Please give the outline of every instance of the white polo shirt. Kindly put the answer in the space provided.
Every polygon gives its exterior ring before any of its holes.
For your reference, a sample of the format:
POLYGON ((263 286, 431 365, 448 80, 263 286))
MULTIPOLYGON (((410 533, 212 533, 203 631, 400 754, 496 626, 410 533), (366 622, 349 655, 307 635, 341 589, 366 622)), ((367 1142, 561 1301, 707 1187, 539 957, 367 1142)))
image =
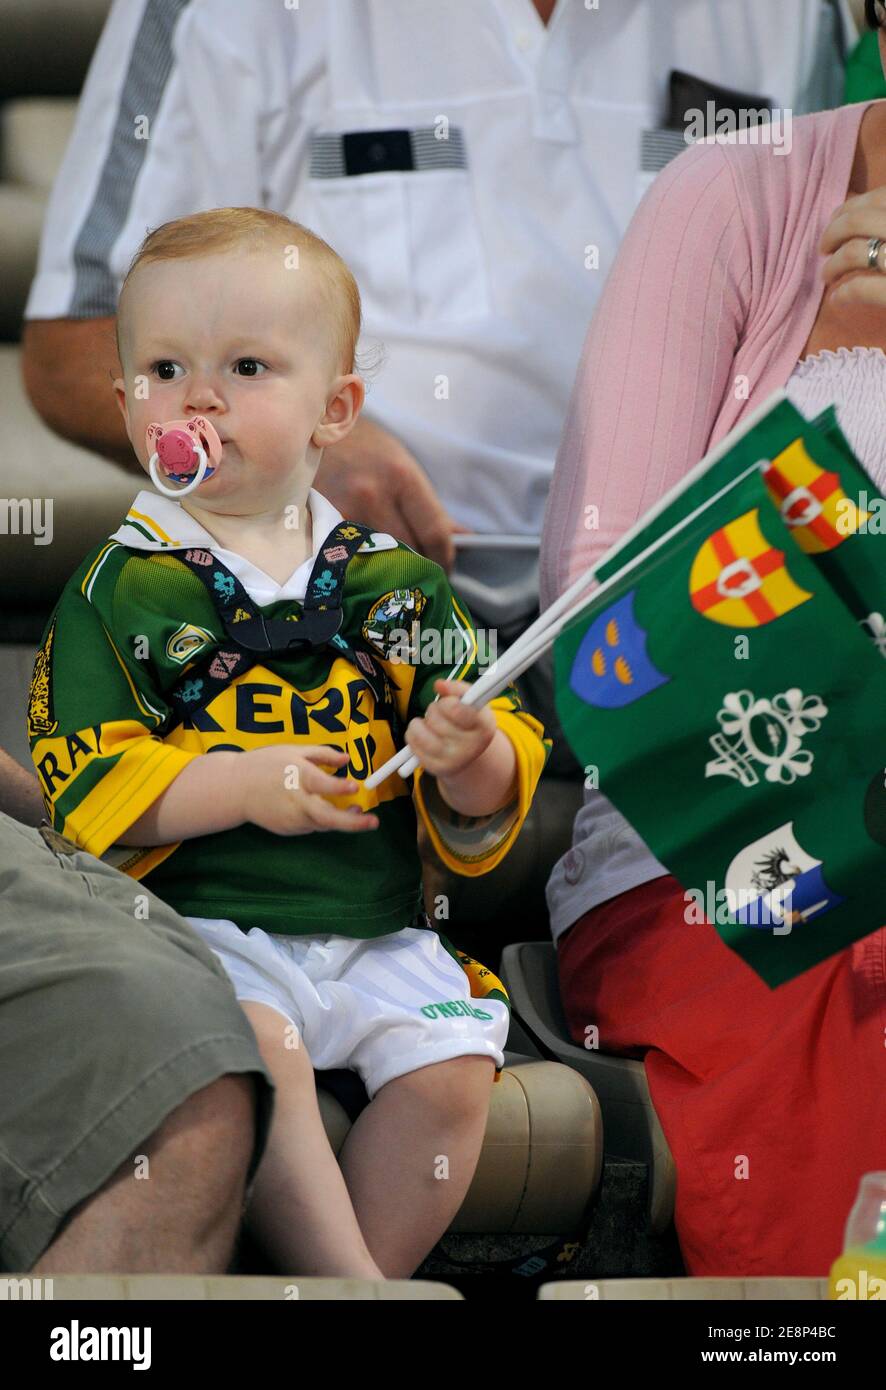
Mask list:
MULTIPOLYGON (((387 359, 370 386, 366 411, 413 450, 454 519, 475 530, 537 535, 575 372, 590 316, 629 219, 661 158, 682 148, 681 136, 655 137, 665 118, 672 69, 800 111, 839 100, 841 75, 834 59, 832 0, 558 0, 546 29, 530 0, 115 0, 85 83, 74 132, 51 197, 25 318, 112 316, 127 266, 148 228, 212 206, 259 205, 285 212, 325 237, 351 265, 362 291, 365 319, 362 353, 383 347, 387 359)), ((461 562, 510 585, 512 616, 531 608, 538 590, 534 567, 525 555, 496 553, 461 562)))

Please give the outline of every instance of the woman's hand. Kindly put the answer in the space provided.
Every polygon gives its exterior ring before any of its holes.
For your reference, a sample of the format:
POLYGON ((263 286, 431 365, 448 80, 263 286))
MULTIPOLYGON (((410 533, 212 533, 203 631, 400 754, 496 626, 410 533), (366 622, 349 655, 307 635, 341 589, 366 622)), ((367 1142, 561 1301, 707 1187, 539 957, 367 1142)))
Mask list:
POLYGON ((866 193, 850 197, 836 212, 822 235, 819 250, 828 257, 823 266, 823 277, 827 288, 831 290, 831 301, 838 305, 867 305, 878 308, 886 308, 886 191, 886 187, 879 187, 866 193), (869 240, 876 237, 885 242, 878 254, 876 270, 871 267, 868 260, 869 240))

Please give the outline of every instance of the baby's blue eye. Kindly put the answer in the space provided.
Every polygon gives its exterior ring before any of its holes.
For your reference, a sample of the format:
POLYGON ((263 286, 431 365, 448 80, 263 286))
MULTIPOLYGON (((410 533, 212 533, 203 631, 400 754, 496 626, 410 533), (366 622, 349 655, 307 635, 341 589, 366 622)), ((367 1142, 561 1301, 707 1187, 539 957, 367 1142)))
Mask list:
POLYGON ((259 374, 258 368, 265 369, 265 364, 261 363, 258 359, 250 358, 241 358, 236 364, 238 368, 247 363, 250 369, 239 374, 249 377, 253 377, 259 374))

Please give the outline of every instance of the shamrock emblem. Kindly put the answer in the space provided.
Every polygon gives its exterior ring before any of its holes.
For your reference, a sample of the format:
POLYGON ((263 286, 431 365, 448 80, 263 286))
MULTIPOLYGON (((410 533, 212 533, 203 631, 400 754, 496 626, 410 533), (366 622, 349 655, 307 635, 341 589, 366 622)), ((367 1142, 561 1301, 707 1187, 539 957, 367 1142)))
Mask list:
POLYGON ((182 700, 188 703, 191 703, 199 699, 204 683, 202 679, 190 680, 186 682, 182 690, 181 695, 182 700))
POLYGON ((708 741, 719 758, 707 762, 705 776, 724 775, 736 778, 743 786, 750 787, 759 783, 758 767, 763 767, 766 782, 788 785, 811 772, 814 760, 812 752, 802 747, 803 737, 819 729, 829 710, 818 695, 806 695, 795 686, 771 698, 756 698, 750 690, 731 692, 725 696, 717 718, 722 732, 711 737, 708 741))
POLYGON ((325 597, 329 595, 335 590, 335 581, 330 570, 327 569, 322 572, 314 582, 314 592, 325 597))
POLYGON ((226 576, 219 571, 215 571, 213 575, 213 585, 216 591, 223 597, 230 600, 234 594, 234 581, 232 577, 226 576))

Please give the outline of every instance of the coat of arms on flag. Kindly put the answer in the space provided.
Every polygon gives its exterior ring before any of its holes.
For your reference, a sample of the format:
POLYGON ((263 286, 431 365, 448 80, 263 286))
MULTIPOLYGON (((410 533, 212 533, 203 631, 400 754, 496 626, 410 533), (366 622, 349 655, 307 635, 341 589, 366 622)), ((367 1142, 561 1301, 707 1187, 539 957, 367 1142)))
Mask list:
POLYGON ((822 861, 807 853, 797 841, 792 823, 786 823, 746 846, 733 858, 725 872, 725 886, 730 910, 739 924, 763 928, 805 925, 845 901, 830 889, 824 879, 822 861))
POLYGON ((794 582, 788 570, 784 552, 770 545, 760 530, 758 511, 755 509, 735 518, 713 533, 698 551, 690 573, 690 591, 692 603, 696 610, 713 621, 735 627, 748 628, 773 621, 813 596, 794 582))
POLYGON ((576 655, 570 676, 570 686, 579 697, 590 705, 602 708, 615 708, 627 705, 666 683, 669 677, 655 668, 646 651, 646 634, 636 621, 633 612, 634 592, 629 592, 602 612, 590 626, 576 655))
POLYGON ((845 495, 838 472, 821 469, 811 460, 802 438, 796 440, 778 455, 763 475, 769 491, 778 504, 782 518, 793 531, 796 543, 807 553, 818 553, 835 548, 869 519, 869 513, 861 510, 845 495))
POLYGON ((727 693, 717 717, 722 732, 709 737, 710 746, 719 757, 706 763, 705 776, 726 775, 735 778, 745 787, 755 786, 759 780, 758 767, 762 768, 766 781, 788 784, 812 771, 814 754, 802 746, 804 736, 819 729, 828 709, 816 695, 803 697, 802 690, 792 689, 770 698, 757 698, 748 690, 727 693))

